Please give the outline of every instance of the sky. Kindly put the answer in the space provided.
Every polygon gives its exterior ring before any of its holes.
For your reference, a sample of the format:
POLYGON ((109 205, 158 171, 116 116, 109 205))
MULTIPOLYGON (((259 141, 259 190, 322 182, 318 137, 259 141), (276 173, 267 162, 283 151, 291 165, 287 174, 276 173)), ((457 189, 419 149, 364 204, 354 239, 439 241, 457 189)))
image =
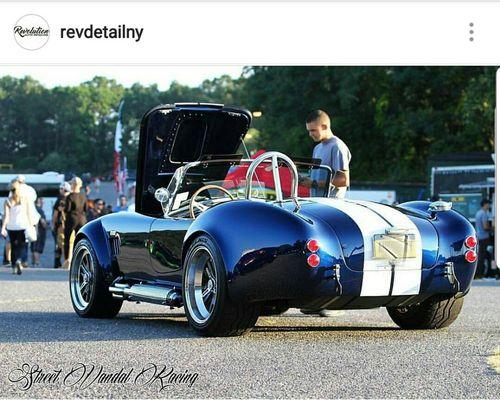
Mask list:
POLYGON ((98 75, 113 79, 128 88, 134 83, 138 82, 144 85, 157 84, 160 90, 166 90, 174 80, 192 87, 200 85, 205 79, 211 79, 226 74, 236 78, 240 76, 243 68, 242 66, 139 66, 103 66, 99 65, 77 66, 51 66, 0 66, 0 76, 8 75, 20 78, 29 75, 40 82, 48 88, 59 86, 73 86, 89 80, 98 75))

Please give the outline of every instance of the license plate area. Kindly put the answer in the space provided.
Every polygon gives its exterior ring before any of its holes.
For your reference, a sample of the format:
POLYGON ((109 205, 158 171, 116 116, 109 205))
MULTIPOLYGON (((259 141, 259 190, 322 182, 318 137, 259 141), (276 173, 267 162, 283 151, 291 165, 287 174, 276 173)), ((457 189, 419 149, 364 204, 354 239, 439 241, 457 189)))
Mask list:
POLYGON ((383 234, 375 234, 373 240, 374 259, 387 260, 402 260, 410 258, 417 258, 416 249, 416 235, 412 233, 388 232, 383 234))

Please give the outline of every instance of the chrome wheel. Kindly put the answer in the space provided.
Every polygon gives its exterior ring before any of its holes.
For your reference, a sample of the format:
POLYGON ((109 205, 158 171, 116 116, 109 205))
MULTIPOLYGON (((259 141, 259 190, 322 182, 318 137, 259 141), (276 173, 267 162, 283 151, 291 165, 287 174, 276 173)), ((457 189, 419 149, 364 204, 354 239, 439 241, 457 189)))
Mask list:
POLYGON ((80 247, 74 256, 71 268, 70 281, 70 287, 72 299, 75 307, 81 310, 86 309, 89 304, 92 297, 95 270, 90 252, 86 247, 80 247))
POLYGON ((190 315, 196 323, 203 324, 208 320, 214 311, 217 299, 217 278, 214 258, 209 249, 204 246, 199 246, 191 256, 188 263, 184 281, 184 289, 186 306, 190 315))

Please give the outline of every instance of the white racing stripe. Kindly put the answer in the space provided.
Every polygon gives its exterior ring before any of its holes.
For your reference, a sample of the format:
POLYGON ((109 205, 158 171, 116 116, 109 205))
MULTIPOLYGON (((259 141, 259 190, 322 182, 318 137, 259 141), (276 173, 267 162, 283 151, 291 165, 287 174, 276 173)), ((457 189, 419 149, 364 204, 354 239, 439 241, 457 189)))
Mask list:
POLYGON ((422 255, 422 241, 420 233, 418 229, 408 216, 393 208, 377 203, 365 201, 359 201, 349 200, 352 202, 363 205, 378 213, 391 223, 394 227, 407 229, 415 235, 416 257, 401 260, 395 265, 394 274, 394 279, 392 295, 411 295, 419 293, 421 281, 422 255))
POLYGON ((363 236, 364 250, 363 278, 361 292, 361 296, 389 296, 392 277, 392 266, 385 260, 374 259, 373 240, 375 234, 384 234, 389 227, 408 229, 415 234, 417 257, 398 261, 395 267, 392 295, 410 295, 419 293, 421 277, 422 249, 421 237, 416 226, 407 216, 396 210, 376 203, 329 198, 314 198, 313 201, 333 207, 347 214, 358 226, 363 236))

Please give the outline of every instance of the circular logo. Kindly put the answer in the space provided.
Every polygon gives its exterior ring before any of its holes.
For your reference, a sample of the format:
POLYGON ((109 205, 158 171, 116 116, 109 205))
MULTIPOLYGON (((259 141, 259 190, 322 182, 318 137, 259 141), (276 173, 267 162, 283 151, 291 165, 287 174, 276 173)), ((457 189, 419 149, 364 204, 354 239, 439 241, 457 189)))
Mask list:
POLYGON ((44 46, 48 41, 50 33, 50 29, 46 20, 40 16, 35 14, 27 14, 19 19, 16 23, 13 30, 14 37, 18 45, 27 50, 37 50, 44 46))

